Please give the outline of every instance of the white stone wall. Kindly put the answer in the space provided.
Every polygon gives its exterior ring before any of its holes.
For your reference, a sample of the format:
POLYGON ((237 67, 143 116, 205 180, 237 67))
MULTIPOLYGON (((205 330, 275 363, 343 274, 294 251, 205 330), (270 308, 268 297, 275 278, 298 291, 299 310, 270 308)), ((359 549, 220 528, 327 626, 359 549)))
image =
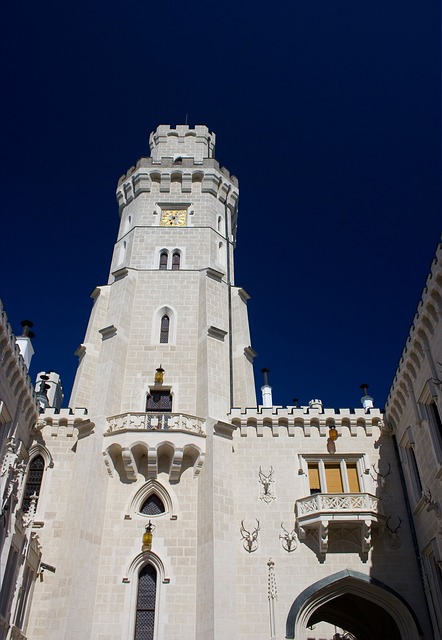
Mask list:
MULTIPOLYGON (((36 585, 28 632, 28 640, 117 640, 133 638, 138 574, 144 562, 152 562, 158 574, 155 640, 283 640, 287 618, 294 600, 308 587, 345 570, 385 584, 385 590, 361 579, 355 590, 375 599, 378 588, 405 639, 418 637, 405 602, 415 612, 427 640, 432 637, 392 437, 377 409, 334 410, 318 407, 256 407, 246 292, 233 286, 233 251, 237 214, 237 181, 213 159, 214 136, 204 127, 160 127, 151 137, 152 158, 143 158, 120 179, 117 192, 121 221, 108 284, 96 290, 71 402, 74 407, 86 406, 88 410, 45 411, 38 439, 54 463, 45 478, 37 514, 45 561, 57 568, 36 585), (300 500, 311 500, 307 472, 307 458, 357 461, 360 489, 352 498, 345 494, 336 495, 336 510, 314 508, 309 523, 299 519, 300 500), (146 398, 160 364, 164 370, 163 387, 173 394, 172 412, 166 416, 144 415, 146 398), (148 518, 138 513, 144 495, 156 490, 167 507, 164 514, 150 518, 155 526, 151 551, 142 552, 142 537, 148 518), (160 227, 161 208, 187 207, 187 227, 160 227), (159 256, 162 249, 181 252, 180 271, 159 270, 159 256), (166 311, 171 321, 168 344, 159 343, 159 322, 166 311), (334 446, 328 435, 333 425, 340 434, 334 446), (284 549, 284 535, 290 535, 294 551, 284 549)), ((435 513, 423 510, 423 527, 433 527, 435 513)), ((313 638, 304 623, 296 638, 313 638)), ((406 422, 412 417, 408 408, 403 408, 406 422)))
MULTIPOLYGON (((269 557, 273 559, 278 596, 275 606, 277 639, 285 637, 285 626, 288 613, 295 598, 310 585, 344 569, 350 569, 378 579, 402 595, 413 608, 423 625, 426 620, 426 611, 421 591, 416 588, 420 580, 407 520, 407 515, 391 437, 383 435, 376 425, 370 435, 360 426, 352 436, 348 427, 343 427, 336 443, 336 453, 330 455, 327 450, 327 434, 320 435, 318 427, 312 426, 308 436, 300 425, 290 437, 286 426, 264 426, 260 427, 249 426, 235 432, 233 442, 236 477, 234 498, 236 527, 238 622, 238 638, 268 638, 270 621, 267 585, 269 557), (384 530, 383 521, 373 527, 372 546, 367 555, 361 553, 359 528, 353 523, 330 524, 329 551, 324 555, 319 554, 317 542, 312 531, 305 540, 299 540, 296 550, 290 553, 285 550, 279 537, 282 533, 281 522, 289 533, 296 527, 295 512, 296 500, 309 495, 308 478, 300 472, 299 455, 319 455, 328 460, 348 455, 365 456, 364 462, 368 472, 360 478, 361 490, 382 498, 381 507, 386 517, 392 516, 391 523, 397 524, 399 516, 402 520, 399 549, 391 549, 388 545, 390 538, 384 530), (253 529, 259 520, 258 549, 250 554, 243 547, 239 530, 242 519, 248 530, 253 529), (272 489, 275 499, 267 503, 261 499, 263 487, 259 481, 259 468, 267 475, 271 466, 274 471, 272 489), (379 470, 379 463, 385 472, 392 465, 385 489, 381 490, 372 465, 379 470), (346 537, 354 541, 344 542, 346 537)), ((317 637, 310 632, 303 637, 317 637)))
MULTIPOLYGON (((0 636, 2 640, 22 628, 22 622, 17 621, 18 629, 15 626, 17 608, 22 592, 28 593, 29 601, 41 556, 37 532, 31 530, 33 513, 26 515, 21 509, 22 501, 33 437, 33 430, 38 420, 38 405, 34 389, 28 374, 28 369, 10 325, 6 313, 0 299, 0 606, 0 636), (26 570, 32 571, 32 578, 30 586, 24 585, 24 575, 26 570), (16 557, 16 562, 10 562, 8 571, 8 558, 16 557)), ((30 343, 30 338, 26 338, 26 342, 30 343)))
POLYGON ((442 477, 442 430, 435 417, 435 410, 442 416, 442 322, 442 245, 439 245, 404 350, 391 388, 386 407, 386 419, 393 430, 399 451, 418 543, 427 595, 428 605, 432 616, 435 638, 442 638, 442 582, 440 568, 442 557, 442 491, 440 481, 442 477), (434 409, 429 408, 433 403, 434 409))

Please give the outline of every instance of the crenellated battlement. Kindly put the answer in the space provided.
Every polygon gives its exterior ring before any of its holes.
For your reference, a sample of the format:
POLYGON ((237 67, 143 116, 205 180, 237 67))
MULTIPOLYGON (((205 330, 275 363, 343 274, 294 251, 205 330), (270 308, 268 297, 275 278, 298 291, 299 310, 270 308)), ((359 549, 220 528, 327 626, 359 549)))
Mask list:
POLYGON ((16 338, 8 321, 7 315, 0 298, 0 355, 12 390, 15 395, 22 395, 23 410, 29 420, 31 413, 34 413, 36 418, 38 410, 38 404, 34 387, 28 373, 27 367, 17 343, 16 338), (23 395, 23 389, 26 389, 26 395, 23 395))
POLYGON ((63 408, 59 410, 52 408, 46 408, 40 415, 36 428, 39 431, 49 427, 51 436, 55 436, 62 435, 70 437, 77 435, 82 437, 90 433, 95 425, 89 418, 87 409, 83 408, 63 408))
POLYGON ((290 407, 275 406, 269 407, 247 408, 243 410, 238 408, 231 409, 230 417, 232 424, 240 428, 240 432, 242 436, 248 435, 248 427, 252 427, 258 436, 263 436, 263 427, 270 427, 274 436, 278 436, 280 428, 286 430, 288 436, 295 436, 295 432, 301 430, 306 437, 311 436, 312 428, 317 430, 322 437, 327 437, 330 426, 336 428, 340 437, 346 429, 349 435, 355 437, 363 430, 367 436, 373 436, 373 428, 384 429, 382 415, 379 409, 371 409, 368 413, 362 408, 350 409, 346 408, 340 409, 326 408, 322 409, 305 406, 301 407, 290 407))
POLYGON ((159 125, 155 131, 150 134, 149 141, 152 159, 156 160, 166 157, 190 157, 198 161, 214 156, 216 137, 205 125, 197 125, 193 126, 185 125, 159 125))
POLYGON ((406 406, 410 391, 422 370, 424 375, 423 384, 430 371, 432 375, 433 383, 439 388, 440 369, 433 345, 430 350, 430 344, 436 344, 440 337, 440 319, 442 315, 442 243, 437 246, 436 256, 431 265, 431 270, 429 274, 403 351, 390 389, 385 408, 386 414, 396 422, 398 422, 406 406))
POLYGON ((157 192, 163 194, 171 193, 172 185, 179 185, 181 194, 204 193, 210 194, 220 200, 223 204, 227 201, 228 206, 234 209, 238 199, 238 180, 225 167, 221 167, 215 159, 206 159, 201 162, 197 162, 192 158, 184 158, 174 161, 172 157, 163 157, 160 162, 156 162, 153 158, 143 157, 124 175, 119 178, 116 194, 119 205, 120 215, 125 207, 142 193, 151 193, 157 192))

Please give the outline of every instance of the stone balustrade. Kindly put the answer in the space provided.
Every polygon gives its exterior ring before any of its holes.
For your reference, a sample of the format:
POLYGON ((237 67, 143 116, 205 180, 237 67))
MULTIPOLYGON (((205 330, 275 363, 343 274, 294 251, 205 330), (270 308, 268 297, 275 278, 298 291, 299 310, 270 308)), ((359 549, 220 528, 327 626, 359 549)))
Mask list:
POLYGON ((205 421, 201 418, 185 414, 171 413, 152 413, 131 412, 109 417, 107 420, 108 428, 104 435, 110 435, 118 432, 133 431, 170 431, 189 432, 193 434, 205 437, 205 421))
POLYGON ((320 554, 327 554, 329 543, 329 527, 348 527, 352 528, 356 526, 360 528, 360 543, 362 553, 368 553, 372 543, 372 525, 384 525, 385 519, 381 511, 380 501, 376 496, 367 493, 327 494, 319 493, 296 500, 296 527, 300 540, 306 540, 309 531, 316 535, 320 554))
POLYGON ((366 493, 338 494, 326 494, 318 493, 298 500, 296 504, 298 518, 317 512, 339 512, 343 511, 352 512, 365 512, 369 511, 378 512, 379 501, 376 496, 366 493))

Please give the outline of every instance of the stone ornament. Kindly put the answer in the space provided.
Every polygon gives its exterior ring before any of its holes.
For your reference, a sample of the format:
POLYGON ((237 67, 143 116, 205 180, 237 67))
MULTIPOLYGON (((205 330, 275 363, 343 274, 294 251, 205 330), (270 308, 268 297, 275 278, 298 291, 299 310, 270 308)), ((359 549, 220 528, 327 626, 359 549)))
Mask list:
POLYGON ((248 552, 251 553, 257 550, 258 546, 258 533, 260 529, 260 525, 259 520, 256 520, 257 526, 253 531, 248 531, 244 526, 244 519, 241 522, 240 532, 242 537, 244 549, 248 552))
POLYGON ((398 532, 401 526, 402 522, 401 518, 398 516, 396 516, 398 523, 396 527, 394 528, 393 516, 390 515, 386 520, 385 527, 386 525, 386 544, 392 549, 398 549, 401 545, 401 541, 398 532))
POLYGON ((427 505, 426 510, 427 512, 434 511, 437 519, 441 519, 441 511, 440 506, 438 502, 433 501, 431 491, 427 486, 427 489, 422 492, 422 497, 427 505))
POLYGON ((268 590, 269 612, 270 634, 271 638, 276 638, 275 611, 275 600, 277 600, 277 592, 275 572, 274 565, 274 561, 270 557, 267 563, 268 569, 268 590))
POLYGON ((260 499, 268 504, 277 498, 272 490, 272 484, 274 483, 273 476, 274 472, 273 467, 270 466, 268 475, 263 474, 261 466, 259 469, 259 481, 261 485, 260 499))
POLYGON ((296 550, 298 546, 299 540, 294 528, 290 533, 284 528, 282 521, 281 523, 281 528, 283 532, 279 537, 281 541, 282 546, 286 551, 290 553, 296 550))
POLYGON ((108 427, 104 435, 127 430, 138 430, 155 431, 168 430, 187 431, 199 435, 205 436, 204 421, 200 418, 184 414, 162 413, 151 413, 134 412, 113 416, 107 420, 108 427))

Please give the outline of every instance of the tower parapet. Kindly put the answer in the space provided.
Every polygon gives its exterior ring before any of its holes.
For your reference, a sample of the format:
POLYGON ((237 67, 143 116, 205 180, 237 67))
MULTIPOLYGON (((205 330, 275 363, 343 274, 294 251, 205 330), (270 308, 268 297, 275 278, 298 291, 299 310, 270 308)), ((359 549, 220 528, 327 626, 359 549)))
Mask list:
POLYGON ((157 161, 164 157, 171 157, 175 159, 179 157, 190 157, 194 158, 196 162, 202 162, 204 158, 212 158, 214 155, 216 136, 204 125, 198 125, 191 127, 188 125, 178 125, 174 127, 170 125, 159 125, 155 131, 150 134, 149 141, 152 159, 157 161))

